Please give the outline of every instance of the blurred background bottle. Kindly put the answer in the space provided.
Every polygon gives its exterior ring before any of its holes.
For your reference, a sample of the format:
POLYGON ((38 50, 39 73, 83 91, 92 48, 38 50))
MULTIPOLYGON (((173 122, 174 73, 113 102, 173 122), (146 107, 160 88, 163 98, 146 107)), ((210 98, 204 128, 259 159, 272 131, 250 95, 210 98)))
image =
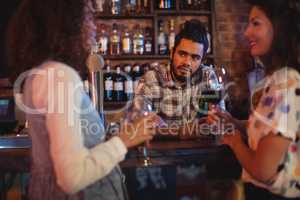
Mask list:
POLYGON ((115 101, 119 102, 124 101, 125 97, 124 92, 124 78, 121 74, 121 69, 120 65, 117 65, 116 68, 116 74, 115 72, 113 81, 114 87, 113 86, 114 97, 114 101, 115 101))
POLYGON ((163 21, 159 21, 159 26, 158 41, 158 46, 159 54, 162 55, 166 55, 167 53, 168 48, 167 45, 167 36, 164 31, 164 26, 163 21))
POLYGON ((134 28, 135 32, 134 30, 133 41, 133 54, 137 55, 141 55, 144 54, 144 37, 143 32, 139 24, 137 24, 134 28))
POLYGON ((150 27, 146 27, 145 30, 145 54, 152 54, 153 52, 153 44, 152 33, 153 35, 152 31, 152 28, 150 27))
POLYGON ((107 27, 103 24, 100 24, 100 31, 98 40, 99 48, 99 53, 103 55, 107 55, 108 51, 108 45, 109 39, 106 29, 107 31, 107 27))
POLYGON ((130 68, 132 68, 130 64, 125 64, 124 67, 124 71, 126 75, 126 76, 124 84, 125 99, 126 98, 125 100, 129 101, 133 99, 133 93, 134 95, 133 86, 132 73, 132 69, 130 68))
POLYGON ((169 39, 168 45, 169 43, 169 52, 170 54, 175 44, 175 35, 176 37, 175 28, 175 24, 174 19, 171 19, 170 22, 169 35, 168 39, 169 39))
POLYGON ((113 101, 113 76, 111 71, 111 67, 109 63, 109 61, 106 61, 104 76, 104 100, 107 101, 113 101))
POLYGON ((118 28, 118 26, 115 22, 112 27, 112 32, 111 34, 109 44, 110 42, 110 54, 113 55, 119 55, 120 53, 121 45, 120 38, 120 34, 118 28))
POLYGON ((132 75, 133 79, 134 92, 136 95, 136 91, 138 84, 140 77, 141 79, 142 73, 142 72, 139 64, 137 62, 135 65, 134 63, 133 70, 133 77, 132 75))
POLYGON ((115 15, 119 15, 121 12, 121 0, 112 0, 111 13, 111 14, 115 15))
POLYGON ((127 27, 125 27, 124 30, 122 37, 122 53, 125 54, 131 54, 132 52, 132 39, 129 31, 127 27))

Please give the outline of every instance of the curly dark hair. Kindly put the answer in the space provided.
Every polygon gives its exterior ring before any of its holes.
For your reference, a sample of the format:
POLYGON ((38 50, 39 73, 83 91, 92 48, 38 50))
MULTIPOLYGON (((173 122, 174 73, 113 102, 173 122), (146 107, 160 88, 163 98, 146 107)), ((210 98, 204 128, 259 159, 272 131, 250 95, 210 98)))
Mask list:
POLYGON ((90 11, 85 11, 89 2, 91 1, 91 5, 96 5, 90 0, 23 0, 11 20, 7 32, 7 39, 6 48, 9 70, 12 73, 11 76, 13 82, 19 74, 36 66, 37 66, 46 60, 53 60, 63 62, 71 66, 80 72, 84 65, 87 52, 83 46, 85 38, 82 36, 83 24, 84 26, 86 12, 92 12, 92 8, 90 11))
POLYGON ((256 6, 262 10, 270 20, 274 28, 274 38, 271 51, 266 57, 264 61, 266 65, 266 68, 269 72, 286 65, 300 71, 300 12, 300 0, 247 0, 252 6, 256 6))

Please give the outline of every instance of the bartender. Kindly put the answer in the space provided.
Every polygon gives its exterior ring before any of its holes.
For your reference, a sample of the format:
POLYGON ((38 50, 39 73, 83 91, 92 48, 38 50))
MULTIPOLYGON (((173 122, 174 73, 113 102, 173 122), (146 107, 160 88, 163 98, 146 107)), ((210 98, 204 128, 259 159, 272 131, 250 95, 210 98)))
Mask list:
POLYGON ((174 132, 178 133, 178 130, 188 130, 189 134, 195 131, 197 126, 202 120, 197 117, 199 113, 197 97, 201 94, 201 85, 202 69, 207 68, 202 63, 207 51, 209 43, 208 41, 206 28, 200 21, 194 19, 186 21, 181 31, 176 35, 174 47, 170 52, 171 58, 170 66, 168 68, 160 67, 154 67, 150 70, 141 78, 137 87, 135 97, 133 101, 133 105, 129 117, 132 118, 144 108, 144 104, 150 102, 152 107, 164 121, 164 126, 170 130, 177 130, 174 132), (191 128, 182 129, 187 126, 191 128))

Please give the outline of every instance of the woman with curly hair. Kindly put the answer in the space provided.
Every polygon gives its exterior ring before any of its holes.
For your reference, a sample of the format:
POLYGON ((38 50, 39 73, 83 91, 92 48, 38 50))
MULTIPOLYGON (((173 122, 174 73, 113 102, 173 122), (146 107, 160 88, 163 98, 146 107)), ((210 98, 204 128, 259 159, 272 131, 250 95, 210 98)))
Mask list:
POLYGON ((151 114, 130 124, 123 124, 118 136, 105 141, 105 132, 102 121, 97 112, 93 107, 89 98, 84 91, 82 82, 77 72, 81 73, 90 47, 95 43, 96 29, 93 19, 93 0, 22 0, 21 4, 14 16, 9 27, 7 47, 9 64, 14 74, 15 86, 22 85, 23 101, 17 103, 26 114, 29 125, 29 132, 32 142, 32 151, 31 174, 29 186, 29 198, 38 200, 45 199, 53 200, 74 199, 90 199, 121 200, 125 199, 123 176, 118 166, 119 162, 123 160, 128 148, 142 143, 152 138, 152 133, 158 118, 155 114, 151 114))
MULTIPOLYGON (((249 42, 251 55, 259 57, 265 66, 267 77, 265 78, 261 88, 257 88, 257 91, 263 91, 258 103, 252 111, 247 123, 248 144, 244 143, 240 132, 237 128, 233 133, 224 135, 222 142, 230 146, 244 169, 242 177, 245 183, 245 195, 247 200, 260 199, 268 200, 273 199, 300 199, 300 142, 299 138, 300 134, 300 73, 300 4, 299 0, 248 0, 252 7, 250 13, 248 26, 245 32, 245 35, 249 42)), ((222 116, 218 113, 211 112, 210 119, 222 116)))

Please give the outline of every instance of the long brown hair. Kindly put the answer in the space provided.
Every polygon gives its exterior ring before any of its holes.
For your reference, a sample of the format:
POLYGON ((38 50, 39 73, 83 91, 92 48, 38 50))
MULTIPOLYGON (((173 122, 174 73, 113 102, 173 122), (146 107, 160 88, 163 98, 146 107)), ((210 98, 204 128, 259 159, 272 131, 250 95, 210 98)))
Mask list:
POLYGON ((284 66, 288 66, 300 71, 300 8, 300 4, 299 0, 247 0, 252 6, 256 6, 265 12, 266 16, 270 19, 274 28, 274 38, 271 51, 263 59, 265 65, 268 72, 273 71, 284 66))
POLYGON ((83 28, 86 13, 85 8, 90 0, 22 0, 21 4, 12 18, 7 31, 7 41, 6 45, 9 70, 12 73, 10 77, 14 81, 19 74, 36 66, 47 60, 53 60, 63 62, 71 66, 80 72, 84 64, 87 53, 83 45, 85 41, 82 35, 82 26, 83 28))

